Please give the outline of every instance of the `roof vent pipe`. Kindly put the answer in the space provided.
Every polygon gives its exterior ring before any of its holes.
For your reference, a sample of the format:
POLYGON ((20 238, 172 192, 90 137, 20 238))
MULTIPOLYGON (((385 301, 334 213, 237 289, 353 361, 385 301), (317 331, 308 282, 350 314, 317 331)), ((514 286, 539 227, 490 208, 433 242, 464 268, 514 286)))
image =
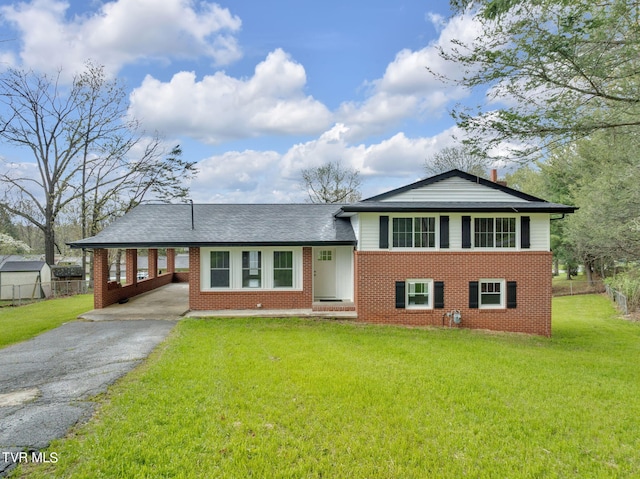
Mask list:
POLYGON ((191 229, 193 230, 195 229, 194 218, 194 204, 192 199, 190 199, 191 209, 191 229))

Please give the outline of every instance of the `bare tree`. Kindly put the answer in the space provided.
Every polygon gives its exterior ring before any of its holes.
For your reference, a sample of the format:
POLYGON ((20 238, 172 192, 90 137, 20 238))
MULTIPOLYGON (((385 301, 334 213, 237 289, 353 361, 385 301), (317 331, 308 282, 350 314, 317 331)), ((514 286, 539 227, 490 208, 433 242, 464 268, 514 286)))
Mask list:
POLYGON ((336 162, 330 162, 318 167, 305 169, 301 170, 301 187, 307 192, 310 203, 349 203, 359 201, 361 197, 359 189, 361 183, 358 170, 343 167, 337 160, 336 162))
POLYGON ((481 177, 487 177, 487 171, 489 164, 488 159, 473 154, 467 147, 462 146, 458 147, 446 147, 436 153, 425 161, 425 169, 428 176, 433 176, 453 169, 457 169, 481 177))
POLYGON ((0 116, 0 138, 12 145, 30 152, 35 162, 35 174, 25 174, 22 170, 9 167, 0 172, 0 181, 5 187, 0 203, 9 213, 23 218, 43 232, 46 262, 53 265, 55 252, 55 226, 58 218, 73 202, 80 201, 82 233, 85 237, 89 231, 88 217, 95 216, 96 202, 89 202, 89 198, 98 198, 103 203, 113 196, 116 202, 129 195, 140 201, 145 194, 171 191, 171 179, 179 185, 194 172, 193 164, 181 161, 163 163, 164 152, 157 137, 146 139, 134 120, 125 120, 128 106, 126 93, 117 80, 106 80, 103 68, 88 62, 84 71, 75 77, 73 83, 67 88, 60 82, 60 74, 53 77, 28 71, 10 69, 0 76, 0 102, 5 106, 0 116), (141 157, 132 158, 134 149, 143 151, 141 157), (175 168, 171 171, 155 171, 156 167, 160 170, 164 167, 175 168))

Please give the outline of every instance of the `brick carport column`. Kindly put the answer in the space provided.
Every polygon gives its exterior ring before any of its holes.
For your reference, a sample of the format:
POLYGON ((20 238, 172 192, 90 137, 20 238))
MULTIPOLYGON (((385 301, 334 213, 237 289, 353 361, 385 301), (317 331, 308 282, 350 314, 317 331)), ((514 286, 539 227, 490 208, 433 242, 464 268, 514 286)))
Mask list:
POLYGON ((148 251, 148 278, 156 278, 158 275, 158 250, 149 248, 148 251))
POLYGON ((137 249, 126 249, 126 258, 125 262, 126 266, 126 285, 133 285, 137 284, 137 249))
POLYGON ((171 248, 166 249, 167 265, 167 273, 175 273, 175 249, 171 248))
POLYGON ((109 273, 108 250, 100 248, 98 249, 94 249, 93 253, 94 257, 94 309, 100 309, 105 307, 107 299, 108 283, 110 277, 109 273))

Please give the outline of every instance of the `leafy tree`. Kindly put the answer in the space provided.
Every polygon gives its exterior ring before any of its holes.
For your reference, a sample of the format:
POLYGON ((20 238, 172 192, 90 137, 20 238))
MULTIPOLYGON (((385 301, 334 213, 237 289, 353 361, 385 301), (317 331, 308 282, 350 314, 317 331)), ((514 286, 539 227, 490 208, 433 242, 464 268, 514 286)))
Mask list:
POLYGON ((432 176, 454 169, 458 169, 474 175, 486 178, 489 165, 488 160, 483 156, 474 153, 467 147, 462 146, 458 147, 446 147, 436 153, 425 161, 425 168, 427 175, 432 176))
POLYGON ((301 187, 307 192, 310 202, 315 203, 347 203, 359 201, 361 197, 359 189, 361 182, 358 170, 343 167, 338 161, 334 162, 330 162, 318 167, 305 169, 301 170, 301 187))
POLYGON ((459 78, 441 78, 467 88, 488 87, 488 107, 481 105, 474 109, 457 108, 453 114, 460 126, 469 133, 469 143, 474 149, 485 151, 493 145, 509 143, 516 146, 511 150, 514 156, 528 157, 539 148, 552 148, 601 130, 638 128, 640 124, 640 31, 638 24, 640 5, 636 0, 606 0, 599 2, 588 0, 523 0, 452 0, 452 7, 474 13, 483 33, 471 42, 455 41, 452 47, 440 47, 441 58, 457 63, 457 71, 464 72, 459 78), (506 106, 496 109, 493 105, 502 100, 506 106))
POLYGON ((9 235, 4 233, 0 233, 0 254, 4 255, 19 254, 31 252, 31 248, 25 243, 9 235))

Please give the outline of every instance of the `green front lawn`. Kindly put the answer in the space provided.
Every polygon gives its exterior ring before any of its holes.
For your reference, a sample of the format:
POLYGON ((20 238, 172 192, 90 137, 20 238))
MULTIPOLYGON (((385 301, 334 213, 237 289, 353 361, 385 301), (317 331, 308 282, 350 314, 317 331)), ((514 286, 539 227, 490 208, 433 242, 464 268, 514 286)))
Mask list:
POLYGON ((58 463, 22 469, 23 477, 116 478, 323 478, 594 477, 633 477, 640 469, 640 324, 619 320, 606 298, 599 296, 579 296, 554 299, 554 338, 462 330, 397 328, 325 321, 256 319, 181 320, 167 342, 152 354, 150 361, 113 387, 94 419, 66 439, 54 442, 48 451, 57 453, 58 463))
POLYGON ((0 347, 29 339, 48 330, 55 328, 66 322, 75 320, 78 315, 93 309, 93 294, 84 294, 70 297, 48 300, 17 307, 6 307, 0 308, 0 347))

